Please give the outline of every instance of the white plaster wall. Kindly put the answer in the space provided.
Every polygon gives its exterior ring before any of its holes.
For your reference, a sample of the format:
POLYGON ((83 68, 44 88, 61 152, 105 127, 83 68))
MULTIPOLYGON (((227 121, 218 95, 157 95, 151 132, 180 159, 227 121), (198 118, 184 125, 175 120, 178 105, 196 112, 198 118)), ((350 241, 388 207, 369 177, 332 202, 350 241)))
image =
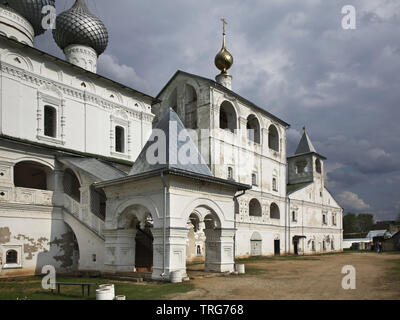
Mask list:
POLYGON ((151 124, 154 117, 151 112, 151 100, 116 87, 112 87, 100 79, 91 77, 83 71, 65 67, 54 62, 47 61, 45 57, 34 53, 22 52, 10 43, 1 42, 0 46, 1 80, 1 95, 0 99, 1 113, 1 133, 12 137, 99 155, 133 161, 138 155, 151 133, 151 124), (37 135, 43 119, 40 109, 45 104, 54 105, 46 100, 47 96, 56 101, 59 113, 58 124, 58 135, 56 139, 39 139, 37 135), (114 129, 115 124, 122 125, 125 129, 126 153, 120 154, 115 152, 114 129))
POLYGON ((66 246, 70 247, 70 243, 65 243, 66 235, 70 239, 69 231, 64 221, 59 209, 47 208, 16 206, 7 206, 0 203, 0 229, 3 235, 7 228, 10 233, 9 239, 2 237, 0 244, 0 250, 2 250, 3 257, 0 276, 41 274, 41 270, 44 265, 52 265, 59 271, 70 271, 75 269, 77 265, 76 259, 71 260, 71 253, 65 251, 66 246), (19 246, 22 254, 21 259, 21 268, 9 269, 4 269, 5 259, 5 252, 9 246, 19 246))

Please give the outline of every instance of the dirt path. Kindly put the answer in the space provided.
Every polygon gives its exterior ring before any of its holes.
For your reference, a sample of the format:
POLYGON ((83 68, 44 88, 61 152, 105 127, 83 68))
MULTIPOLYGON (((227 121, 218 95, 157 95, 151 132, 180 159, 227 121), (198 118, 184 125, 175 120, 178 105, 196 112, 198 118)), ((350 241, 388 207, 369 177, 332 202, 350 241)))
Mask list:
POLYGON ((275 299, 400 299, 400 281, 393 280, 389 270, 394 267, 393 260, 400 259, 400 254, 353 253, 345 254, 330 255, 294 260, 269 259, 254 263, 247 263, 246 267, 255 275, 233 276, 223 276, 208 278, 200 278, 193 280, 196 290, 183 294, 172 295, 170 299, 206 299, 239 300, 260 299, 264 300, 275 299), (356 290, 343 290, 341 284, 342 280, 345 275, 341 274, 342 266, 351 265, 356 268, 356 290), (263 270, 259 273, 256 268, 263 270))

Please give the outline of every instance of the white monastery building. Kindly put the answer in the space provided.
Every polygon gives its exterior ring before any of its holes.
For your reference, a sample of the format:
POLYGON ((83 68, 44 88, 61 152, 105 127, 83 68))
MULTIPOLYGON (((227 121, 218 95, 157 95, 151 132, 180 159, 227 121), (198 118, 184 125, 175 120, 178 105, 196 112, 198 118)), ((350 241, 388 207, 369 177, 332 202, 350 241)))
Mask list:
POLYGON ((43 266, 54 265, 58 272, 93 271, 112 273, 144 271, 152 272, 152 279, 169 279, 170 272, 179 271, 186 276, 186 261, 204 260, 206 271, 229 272, 234 270, 234 258, 255 255, 309 254, 342 250, 342 209, 324 185, 324 157, 316 151, 305 129, 295 154, 288 157, 286 153, 286 137, 287 123, 232 91, 232 77, 228 72, 234 61, 225 44, 225 22, 222 48, 215 58, 215 63, 220 72, 215 81, 178 70, 157 96, 153 97, 96 74, 98 56, 104 52, 108 43, 108 33, 104 24, 89 11, 84 0, 77 0, 73 7, 57 16, 53 37, 65 54, 65 61, 34 48, 34 38, 45 31, 42 27, 42 5, 56 5, 52 0, 14 0, 0 3, 0 277, 40 274, 43 266))

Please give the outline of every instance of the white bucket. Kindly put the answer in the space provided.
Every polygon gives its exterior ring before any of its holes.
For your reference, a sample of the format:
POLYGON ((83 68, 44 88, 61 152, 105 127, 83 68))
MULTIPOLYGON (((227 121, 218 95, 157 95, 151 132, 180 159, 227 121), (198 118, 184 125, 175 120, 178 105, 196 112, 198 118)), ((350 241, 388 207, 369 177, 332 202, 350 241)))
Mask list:
POLYGON ((113 284, 101 284, 103 285, 99 285, 99 289, 108 289, 110 290, 112 295, 112 299, 116 298, 115 297, 115 289, 113 284))
POLYGON ((236 264, 236 270, 238 273, 239 274, 245 274, 245 265, 243 264, 236 264))
POLYGON ((116 296, 115 299, 116 300, 126 300, 126 296, 118 295, 120 296, 116 296))
POLYGON ((178 283, 182 282, 182 276, 181 271, 174 271, 170 272, 170 282, 173 283, 178 283))
POLYGON ((113 295, 111 289, 107 288, 105 289, 96 289, 96 300, 113 300, 113 295))

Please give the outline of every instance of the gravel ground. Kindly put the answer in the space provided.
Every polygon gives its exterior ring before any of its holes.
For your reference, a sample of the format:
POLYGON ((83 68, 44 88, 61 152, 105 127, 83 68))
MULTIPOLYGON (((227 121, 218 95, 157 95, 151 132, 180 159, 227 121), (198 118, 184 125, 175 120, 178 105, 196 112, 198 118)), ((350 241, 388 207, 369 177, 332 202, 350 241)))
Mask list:
MULTIPOLYGON (((179 300, 191 299, 232 300, 276 300, 283 299, 296 300, 307 299, 316 300, 343 299, 347 300, 360 299, 400 299, 400 264, 397 264, 397 272, 392 270, 396 265, 394 260, 400 261, 400 254, 352 253, 316 256, 311 258, 289 259, 267 259, 257 262, 245 263, 250 274, 239 276, 218 276, 201 278, 198 272, 187 272, 197 275, 192 282, 196 288, 188 293, 176 294, 169 296, 170 299, 179 300), (353 265, 356 270, 356 290, 344 290, 341 285, 344 274, 340 274, 344 265, 353 265)), ((193 267, 198 270, 202 265, 193 267)))

